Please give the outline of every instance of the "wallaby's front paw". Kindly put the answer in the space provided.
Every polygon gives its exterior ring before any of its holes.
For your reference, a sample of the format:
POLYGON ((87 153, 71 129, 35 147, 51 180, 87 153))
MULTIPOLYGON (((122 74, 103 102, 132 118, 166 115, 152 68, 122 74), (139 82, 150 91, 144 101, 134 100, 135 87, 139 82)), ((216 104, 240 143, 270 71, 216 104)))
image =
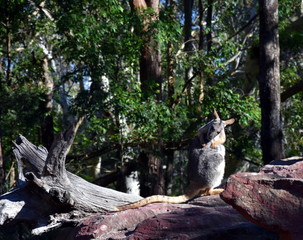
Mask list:
POLYGON ((217 144, 213 143, 213 145, 212 143, 210 147, 212 148, 216 148, 217 144))

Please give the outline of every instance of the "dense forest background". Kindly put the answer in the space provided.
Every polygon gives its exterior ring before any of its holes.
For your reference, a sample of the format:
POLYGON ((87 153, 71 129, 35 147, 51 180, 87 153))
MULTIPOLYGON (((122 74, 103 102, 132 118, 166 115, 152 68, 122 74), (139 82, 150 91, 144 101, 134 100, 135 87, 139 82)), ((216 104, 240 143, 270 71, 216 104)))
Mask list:
MULTIPOLYGON (((237 171, 256 170, 263 164, 260 140, 261 114, 258 79, 260 66, 259 17, 259 6, 256 0, 217 1, 213 0, 164 0, 160 1, 152 0, 89 0, 58 1, 52 0, 0 0, 0 176, 1 192, 5 192, 15 184, 16 165, 12 150, 13 142, 18 134, 22 134, 35 144, 50 148, 56 134, 65 130, 68 125, 84 119, 67 159, 67 169, 97 184, 114 188, 123 191, 136 191, 129 184, 136 178, 140 179, 140 195, 163 194, 177 194, 183 191, 186 173, 187 147, 196 130, 208 121, 213 109, 217 110, 223 120, 234 116, 238 120, 227 132, 227 175, 237 171)), ((303 108, 302 104, 303 92, 302 72, 303 68, 303 4, 301 0, 279 0, 279 12, 281 108, 284 156, 303 155, 303 108)))

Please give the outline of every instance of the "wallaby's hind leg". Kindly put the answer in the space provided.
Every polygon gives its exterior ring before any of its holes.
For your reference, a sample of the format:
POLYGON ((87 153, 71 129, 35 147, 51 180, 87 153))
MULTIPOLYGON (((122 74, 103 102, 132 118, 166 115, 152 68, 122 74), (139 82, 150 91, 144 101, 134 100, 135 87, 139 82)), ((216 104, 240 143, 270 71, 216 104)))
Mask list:
POLYGON ((209 195, 217 195, 224 191, 226 189, 222 189, 221 188, 217 189, 210 189, 209 191, 209 195))
POLYGON ((188 200, 190 200, 198 196, 199 196, 200 190, 200 189, 195 182, 191 181, 190 182, 187 188, 185 195, 186 196, 188 200))
POLYGON ((201 196, 213 195, 217 195, 224 191, 224 189, 217 189, 207 188, 200 191, 200 193, 201 196))

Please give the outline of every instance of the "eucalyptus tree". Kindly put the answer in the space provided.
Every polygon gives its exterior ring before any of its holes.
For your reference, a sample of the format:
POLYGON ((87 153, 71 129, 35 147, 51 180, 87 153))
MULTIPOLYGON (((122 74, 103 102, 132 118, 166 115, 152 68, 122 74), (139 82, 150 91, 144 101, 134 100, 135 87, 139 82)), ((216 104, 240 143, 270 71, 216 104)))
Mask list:
POLYGON ((283 158, 282 131, 281 115, 280 84, 280 63, 279 59, 280 53, 278 23, 278 1, 267 1, 259 0, 260 10, 260 74, 259 78, 260 90, 260 99, 262 114, 261 143, 264 163, 268 163, 273 160, 283 158))
MULTIPOLYGON (((142 162, 139 156, 158 169, 153 171, 154 180, 142 180, 141 188, 146 185, 150 195, 169 185, 169 177, 175 168, 175 193, 182 182, 181 175, 183 154, 190 138, 200 124, 205 121, 215 107, 224 118, 238 116, 237 127, 233 128, 228 141, 233 170, 245 161, 261 164, 261 157, 259 133, 261 111, 259 107, 258 85, 259 49, 258 1, 147 1, 41 1, 34 1, 5 1, 1 6, 1 24, 0 28, 1 46, 0 86, 1 96, 1 138, 3 146, 3 156, 8 159, 10 149, 9 144, 17 132, 26 135, 30 140, 49 147, 55 134, 82 115, 86 117, 68 157, 67 165, 75 172, 92 180, 84 171, 90 160, 101 156, 104 176, 98 182, 112 182, 111 187, 118 187, 117 180, 142 162), (166 173, 167 184, 163 183, 163 177, 166 173)), ((281 79, 284 100, 282 111, 286 126, 285 139, 293 144, 287 144, 287 152, 300 154, 300 135, 292 134, 300 127, 301 93, 289 96, 288 86, 300 86, 301 58, 300 23, 300 1, 280 1, 281 79)), ((146 176, 147 167, 144 163, 139 175, 146 176)), ((6 161, 7 167, 11 166, 10 161, 6 161)))

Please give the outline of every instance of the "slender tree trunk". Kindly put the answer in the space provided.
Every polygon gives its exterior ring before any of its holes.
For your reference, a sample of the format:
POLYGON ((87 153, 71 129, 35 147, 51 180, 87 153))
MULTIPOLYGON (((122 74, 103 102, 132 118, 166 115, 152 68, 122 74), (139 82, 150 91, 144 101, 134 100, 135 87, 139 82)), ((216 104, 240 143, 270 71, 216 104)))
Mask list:
POLYGON ((6 72, 6 82, 7 86, 11 86, 11 36, 10 21, 9 17, 7 14, 6 27, 5 25, 6 31, 6 59, 7 63, 6 72))
POLYGON ((193 0, 184 0, 184 35, 185 47, 185 51, 190 51, 193 49, 191 32, 192 30, 192 16, 193 0))
POLYGON ((283 158, 282 131, 280 104, 280 84, 279 61, 279 52, 280 54, 279 46, 278 23, 278 0, 267 1, 265 0, 259 0, 260 12, 260 74, 259 78, 260 100, 262 117, 261 124, 262 122, 261 133, 261 144, 263 155, 263 160, 265 164, 270 162, 272 160, 283 158))
MULTIPOLYGON (((211 52, 213 41, 212 34, 213 28, 212 24, 213 16, 213 8, 214 10, 213 1, 211 0, 207 0, 207 7, 206 26, 206 31, 207 29, 206 38, 206 47, 208 56, 211 52)), ((206 78, 206 83, 209 85, 213 85, 217 82, 216 81, 212 75, 205 76, 206 78)))
MULTIPOLYGON (((1 124, 0 125, 0 194, 4 193, 5 185, 5 179, 4 162, 4 157, 3 153, 2 144, 3 132, 1 124)), ((0 124, 2 121, 2 111, 3 111, 0 106, 0 124)))
POLYGON ((203 0, 198 0, 199 16, 199 50, 203 50, 204 48, 204 28, 203 24, 204 18, 204 11, 203 0))
MULTIPOLYGON (((184 0, 184 33, 185 51, 187 54, 187 56, 189 56, 193 50, 193 45, 191 33, 192 29, 192 16, 193 0, 184 0)), ((186 91, 186 104, 189 105, 191 104, 191 91, 192 85, 190 82, 187 86, 186 91)), ((187 83, 192 76, 193 75, 193 71, 192 67, 185 69, 185 83, 187 83)))
POLYGON ((208 7, 207 5, 207 14, 206 25, 208 32, 206 36, 207 43, 207 47, 208 53, 211 49, 212 43, 212 23, 213 9, 213 5, 212 0, 208 0, 207 3, 208 7))
MULTIPOLYGON (((5 74, 3 66, 2 61, 0 61, 0 75, 5 76, 5 74)), ((0 81, 0 91, 4 90, 3 89, 3 86, 5 79, 4 80, 1 76, 0 81)))
MULTIPOLYGON (((168 83, 167 81, 168 87, 168 100, 171 107, 174 103, 174 98, 173 96, 175 92, 175 85, 174 68, 173 49, 173 43, 169 42, 167 46, 167 75, 168 83)), ((175 18, 177 3, 176 4, 175 0, 167 0, 167 6, 168 4, 171 8, 171 17, 170 15, 171 20, 175 20, 175 18)))
POLYGON ((166 168, 165 181, 166 195, 171 195, 172 193, 172 181, 174 158, 174 150, 170 149, 166 150, 167 161, 166 164, 167 167, 166 168))
MULTIPOLYGON (((175 102, 173 96, 175 92, 175 79, 173 70, 174 70, 173 49, 173 45, 172 43, 168 43, 167 50, 167 61, 168 65, 167 69, 168 83, 168 100, 170 104, 170 106, 173 106, 174 102, 175 102)), ((166 162, 165 181, 165 193, 166 195, 170 195, 172 194, 171 189, 171 185, 173 165, 174 158, 173 154, 173 150, 166 150, 165 153, 167 158, 166 162)), ((171 8, 171 20, 175 20, 177 8, 177 2, 174 0, 167 0, 167 6, 168 4, 171 8)))
POLYGON ((174 98, 173 98, 175 91, 175 85, 174 68, 174 62, 172 54, 173 52, 173 45, 172 43, 168 43, 167 50, 167 66, 168 88, 168 100, 171 107, 174 103, 174 98))
POLYGON ((151 154, 147 157, 149 157, 148 161, 149 171, 150 178, 152 186, 151 190, 153 195, 161 195, 165 194, 165 191, 164 186, 165 188, 163 173, 162 161, 162 157, 154 155, 155 154, 151 154))
MULTIPOLYGON (((204 13, 203 0, 199 0, 198 2, 199 14, 199 50, 202 54, 204 47, 204 28, 203 24, 204 18, 204 13)), ((204 73, 203 69, 201 69, 200 76, 200 87, 199 102, 202 103, 204 98, 204 86, 205 84, 204 73)))
POLYGON ((45 57, 42 62, 43 76, 43 84, 46 90, 46 94, 45 98, 46 100, 45 105, 45 109, 46 115, 43 120, 42 124, 41 131, 42 144, 49 150, 54 140, 54 132, 53 117, 51 114, 53 103, 52 105, 54 83, 52 78, 50 74, 49 68, 48 59, 45 57))
POLYGON ((2 148, 2 139, 0 135, 0 194, 4 193, 4 187, 5 179, 4 164, 4 160, 2 148))
POLYGON ((146 166, 148 169, 148 161, 149 157, 147 153, 142 151, 139 155, 138 159, 139 165, 139 170, 141 174, 139 175, 140 189, 140 196, 145 197, 152 195, 153 195, 152 192, 150 185, 149 174, 145 173, 149 170, 146 169, 146 166))

